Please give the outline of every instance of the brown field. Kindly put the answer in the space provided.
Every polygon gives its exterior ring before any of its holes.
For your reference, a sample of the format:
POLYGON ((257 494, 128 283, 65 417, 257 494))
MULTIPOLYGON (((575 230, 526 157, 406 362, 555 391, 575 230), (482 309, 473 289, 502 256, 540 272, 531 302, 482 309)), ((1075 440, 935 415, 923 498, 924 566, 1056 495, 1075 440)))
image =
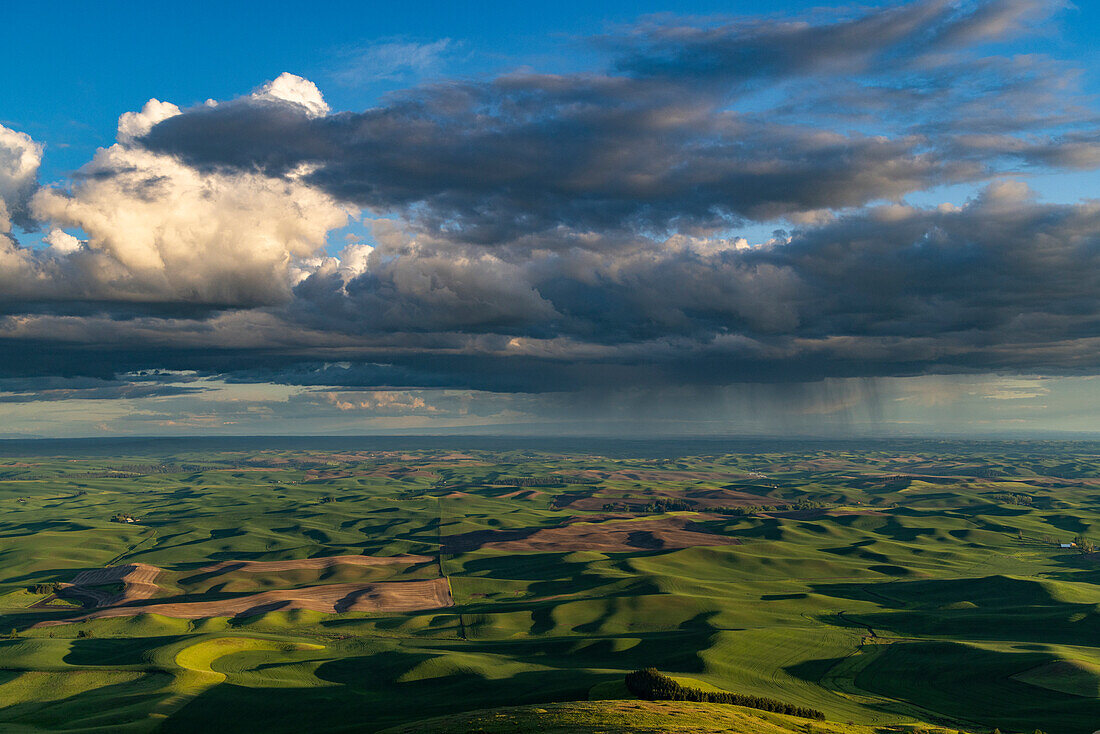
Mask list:
MULTIPOLYGON (((41 623, 51 625, 107 617, 132 616, 144 613, 191 619, 221 616, 249 616, 275 610, 305 609, 329 613, 356 611, 407 611, 453 606, 446 578, 412 581, 312 585, 294 589, 274 590, 215 600, 185 601, 186 597, 157 603, 139 604, 165 591, 154 582, 162 569, 151 565, 136 563, 80 572, 70 584, 62 584, 57 594, 37 603, 35 607, 57 609, 48 604, 57 597, 89 601, 96 611, 72 618, 41 623), (123 583, 121 593, 96 587, 123 583)), ((235 572, 256 573, 308 570, 324 571, 338 565, 365 566, 434 563, 436 558, 419 555, 399 555, 386 557, 358 556, 337 556, 279 561, 224 561, 196 569, 193 576, 217 576, 235 572)))
POLYGON ((537 490, 519 490, 500 495, 498 498, 521 499, 535 499, 546 495, 545 493, 537 490))
POLYGON ((681 518, 663 518, 652 520, 611 521, 599 523, 575 522, 559 527, 542 529, 531 528, 497 531, 491 530, 471 532, 443 538, 446 552, 462 552, 481 549, 515 552, 555 553, 580 551, 621 552, 739 544, 738 540, 701 530, 694 522, 681 518))
MULTIPOLYGON (((91 600, 93 606, 99 608, 129 603, 154 597, 161 589, 155 583, 155 579, 161 570, 157 567, 140 563, 83 571, 78 574, 70 584, 61 584, 57 597, 91 600), (124 588, 119 592, 115 593, 93 587, 122 583, 124 588)), ((42 603, 49 603, 49 598, 42 603)))
POLYGON ((453 603, 446 578, 438 578, 430 580, 374 583, 370 584, 338 584, 271 591, 225 599, 205 601, 156 603, 136 606, 117 606, 100 609, 75 618, 40 622, 37 626, 52 626, 94 619, 152 614, 185 619, 195 619, 217 617, 247 617, 274 611, 309 610, 325 613, 368 612, 401 612, 450 607, 453 603))
POLYGON ((343 555, 304 559, 273 561, 224 561, 197 569, 193 573, 214 575, 238 571, 252 573, 277 572, 299 570, 324 570, 337 565, 348 565, 371 566, 426 563, 435 561, 434 557, 417 555, 375 556, 343 555))

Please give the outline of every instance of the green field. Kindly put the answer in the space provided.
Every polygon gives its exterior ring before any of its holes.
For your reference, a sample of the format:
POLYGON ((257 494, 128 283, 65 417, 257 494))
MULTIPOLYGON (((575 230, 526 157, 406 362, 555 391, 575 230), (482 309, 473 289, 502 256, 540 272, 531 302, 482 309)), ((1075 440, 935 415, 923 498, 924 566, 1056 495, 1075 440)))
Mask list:
POLYGON ((709 441, 667 443, 367 439, 322 441, 152 442, 0 445, 0 632, 0 695, 0 731, 198 732, 719 731, 869 734, 886 728, 1090 734, 1100 726, 1100 556, 1059 546, 1081 535, 1100 541, 1100 444, 1044 442, 765 443, 709 441), (822 710, 830 721, 807 723, 725 705, 628 702, 624 673, 651 665, 689 685, 769 697, 822 710))

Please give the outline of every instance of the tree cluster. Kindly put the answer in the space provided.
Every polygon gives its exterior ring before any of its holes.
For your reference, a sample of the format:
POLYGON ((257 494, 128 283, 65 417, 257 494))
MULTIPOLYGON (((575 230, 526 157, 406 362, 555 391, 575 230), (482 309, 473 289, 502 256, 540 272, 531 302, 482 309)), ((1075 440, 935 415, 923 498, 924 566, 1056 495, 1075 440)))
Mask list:
POLYGON ((993 494, 993 499, 998 502, 1006 504, 1012 504, 1022 506, 1032 506, 1034 499, 1030 496, 1021 494, 1003 493, 993 494))
POLYGON ((31 593, 40 595, 53 594, 57 592, 60 588, 58 583, 54 582, 55 583, 37 583, 32 585, 28 589, 31 593))

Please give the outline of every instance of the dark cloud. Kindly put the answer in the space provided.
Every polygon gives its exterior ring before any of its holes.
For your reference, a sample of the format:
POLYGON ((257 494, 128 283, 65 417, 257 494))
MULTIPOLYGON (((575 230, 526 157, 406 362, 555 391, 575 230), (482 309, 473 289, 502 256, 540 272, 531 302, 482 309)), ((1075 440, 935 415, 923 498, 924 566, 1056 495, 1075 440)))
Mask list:
POLYGON ((533 75, 506 78, 483 84, 461 83, 424 88, 372 111, 313 118, 292 109, 244 102, 189 112, 158 124, 142 142, 152 150, 173 154, 198 167, 260 168, 270 174, 286 175, 304 164, 317 167, 304 179, 339 198, 383 213, 394 212, 456 240, 490 245, 563 227, 583 231, 664 231, 720 227, 748 219, 766 219, 813 209, 856 206, 880 197, 894 197, 938 183, 968 179, 982 174, 977 165, 946 161, 916 136, 890 138, 853 134, 825 134, 820 130, 755 119, 716 109, 714 101, 651 82, 609 77, 554 77, 533 75))
POLYGON ((605 38, 605 43, 620 53, 616 68, 636 76, 669 79, 707 80, 727 86, 759 84, 794 76, 821 77, 904 71, 916 66, 941 64, 945 54, 1003 38, 1065 6, 1061 0, 994 0, 963 2, 956 0, 923 0, 868 11, 819 13, 817 18, 738 18, 731 21, 689 24, 674 17, 660 16, 622 35, 605 38))
POLYGON ((307 386, 424 387, 537 392, 606 387, 813 381, 827 377, 863 377, 989 371, 1091 374, 1100 334, 1100 205, 1053 205, 1038 203, 1021 183, 1007 182, 992 186, 966 206, 925 209, 892 206, 860 211, 750 249, 739 243, 689 239, 638 242, 634 250, 597 253, 583 249, 547 252, 515 264, 411 249, 399 253, 375 252, 364 273, 320 269, 300 284, 290 305, 268 310, 263 319, 237 317, 168 325, 141 319, 83 324, 84 344, 59 344, 43 338, 59 324, 57 316, 24 320, 22 346, 6 350, 0 359, 3 374, 33 374, 53 368, 71 374, 109 374, 159 367, 228 375, 231 381, 280 382, 307 386), (159 348, 135 336, 157 329, 159 348))
POLYGON ((977 53, 981 47, 1062 6, 1045 0, 987 0, 983 3, 928 0, 848 16, 801 19, 738 19, 725 24, 691 25, 664 17, 602 41, 617 53, 616 72, 564 75, 514 74, 487 81, 456 81, 411 89, 366 112, 315 116, 301 106, 248 97, 211 107, 204 105, 155 124, 140 143, 205 169, 262 170, 273 176, 297 175, 342 200, 400 216, 456 241, 493 245, 560 230, 647 233, 721 228, 749 220, 766 220, 818 210, 856 207, 940 184, 981 179, 1002 166, 1006 155, 1052 166, 1079 165, 1080 154, 1027 155, 1018 134, 1081 122, 1050 89, 1051 70, 1039 60, 1008 59, 977 53), (963 132, 993 129, 1006 136, 998 145, 969 145, 956 137, 963 132), (746 93, 767 84, 770 101, 746 93))
MULTIPOLYGON (((150 377, 132 376, 123 380, 105 380, 89 377, 64 378, 53 376, 33 378, 14 378, 0 379, 0 403, 51 402, 73 400, 99 400, 140 399, 154 397, 173 397, 204 392, 206 388, 143 381, 150 377), (140 382, 133 382, 134 378, 144 380, 140 382)), ((173 375, 172 380, 187 380, 184 376, 173 375)))

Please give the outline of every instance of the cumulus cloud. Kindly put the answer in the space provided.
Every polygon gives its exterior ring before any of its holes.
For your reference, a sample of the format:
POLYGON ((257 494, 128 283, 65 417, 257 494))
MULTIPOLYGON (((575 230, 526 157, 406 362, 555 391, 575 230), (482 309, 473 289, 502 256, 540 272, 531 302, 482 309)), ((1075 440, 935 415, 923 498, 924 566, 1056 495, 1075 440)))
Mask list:
POLYGON ((117 129, 117 138, 120 143, 131 143, 136 139, 148 134, 154 125, 170 117, 181 114, 179 107, 169 102, 162 102, 154 98, 148 101, 140 112, 126 112, 120 116, 117 129))
POLYGON ((52 252, 63 256, 72 254, 76 252, 82 247, 83 243, 76 237, 60 229, 54 228, 43 238, 43 242, 47 244, 52 252))
POLYGON ((310 117, 318 117, 326 115, 330 110, 320 91, 313 82, 293 74, 285 72, 275 79, 263 85, 249 96, 250 100, 257 102, 272 102, 278 106, 293 105, 300 108, 310 117))
POLYGON ((30 222, 26 210, 27 202, 37 186, 37 175, 42 157, 43 148, 27 135, 0 125, 0 235, 10 232, 12 223, 30 227, 30 222))
POLYGON ((35 216, 58 227, 82 229, 88 236, 83 248, 73 253, 69 260, 71 277, 84 286, 85 297, 126 301, 173 302, 208 304, 253 305, 283 301, 289 297, 289 266, 295 258, 307 257, 323 245, 328 231, 344 224, 349 210, 324 194, 292 180, 247 173, 202 173, 168 157, 118 144, 102 151, 81 172, 81 177, 70 193, 49 187, 38 192, 31 203, 35 216))
POLYGON ((424 397, 405 391, 366 391, 359 393, 340 393, 330 392, 324 394, 324 399, 340 411, 366 411, 376 415, 398 415, 439 413, 439 409, 427 402, 424 397))
MULTIPOLYGON (((29 213, 53 227, 45 239, 50 253, 62 259, 45 262, 34 253, 12 247, 6 256, 34 275, 4 293, 10 299, 39 295, 60 302, 111 302, 239 307, 281 302, 289 299, 297 261, 311 257, 324 243, 328 232, 343 225, 352 209, 293 176, 271 177, 255 172, 200 171, 172 158, 132 144, 156 125, 182 113, 176 105, 151 99, 140 112, 124 113, 118 123, 119 143, 99 151, 78 173, 70 190, 53 187, 42 188, 29 198, 29 213), (79 228, 88 236, 83 242, 62 231, 66 228, 79 228)), ((324 114, 328 110, 314 84, 285 73, 250 96, 268 107, 284 109, 298 115, 324 114)), ((12 138, 23 145, 22 181, 33 181, 38 149, 24 136, 12 138)), ((30 193, 31 186, 24 184, 20 190, 30 193)))

